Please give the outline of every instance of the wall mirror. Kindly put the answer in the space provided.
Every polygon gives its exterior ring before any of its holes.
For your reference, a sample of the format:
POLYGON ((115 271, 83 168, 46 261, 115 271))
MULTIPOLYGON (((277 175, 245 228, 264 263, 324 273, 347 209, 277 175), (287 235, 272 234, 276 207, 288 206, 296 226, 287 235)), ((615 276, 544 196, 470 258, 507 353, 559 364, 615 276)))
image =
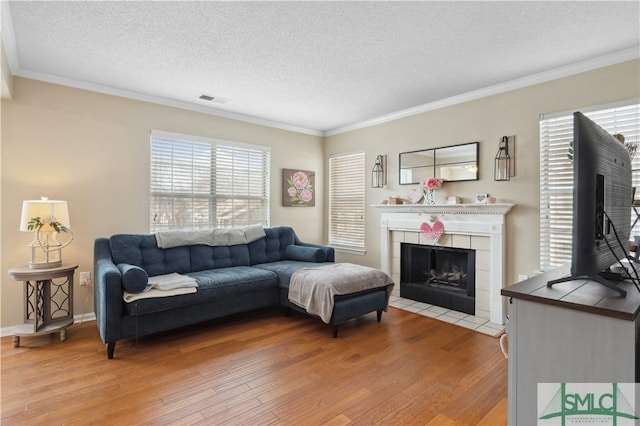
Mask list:
POLYGON ((420 183, 420 179, 435 177, 444 181, 465 181, 478 180, 478 158, 479 142, 467 143, 423 150, 399 153, 399 183, 403 185, 420 183))

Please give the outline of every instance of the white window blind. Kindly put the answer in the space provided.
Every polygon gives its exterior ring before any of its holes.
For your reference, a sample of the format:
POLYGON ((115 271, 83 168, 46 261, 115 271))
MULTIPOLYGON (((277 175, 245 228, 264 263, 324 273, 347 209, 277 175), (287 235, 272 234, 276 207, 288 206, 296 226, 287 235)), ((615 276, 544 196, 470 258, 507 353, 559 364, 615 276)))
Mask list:
MULTIPOLYGON (((571 111, 566 113, 543 115, 540 121, 540 269, 545 271, 569 262, 571 258, 572 240, 573 177, 573 165, 567 156, 569 145, 573 138, 573 116, 571 111)), ((596 107, 580 111, 612 135, 619 133, 625 135, 625 143, 636 144, 640 143, 640 105, 637 99, 613 105, 596 107)), ((640 152, 638 152, 632 162, 632 185, 640 188, 640 152)), ((632 230, 632 235, 640 235, 640 222, 632 230)), ((632 223, 636 216, 629 206, 632 223)))
POLYGON ((365 153, 350 153, 348 154, 332 155, 329 159, 329 244, 335 248, 364 253, 365 247, 365 153))
POLYGON ((150 164, 150 232, 174 229, 193 229, 238 227, 253 224, 269 225, 270 200, 269 195, 270 152, 268 147, 258 146, 154 131, 151 135, 150 164))

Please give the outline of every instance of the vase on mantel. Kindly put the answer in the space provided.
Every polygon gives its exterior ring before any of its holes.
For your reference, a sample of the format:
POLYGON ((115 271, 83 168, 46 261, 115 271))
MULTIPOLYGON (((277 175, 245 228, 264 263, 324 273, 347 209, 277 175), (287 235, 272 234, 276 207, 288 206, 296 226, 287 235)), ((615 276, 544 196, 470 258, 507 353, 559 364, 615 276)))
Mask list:
POLYGON ((424 200, 424 204, 427 205, 434 205, 436 204, 435 195, 435 190, 433 189, 425 189, 424 200))

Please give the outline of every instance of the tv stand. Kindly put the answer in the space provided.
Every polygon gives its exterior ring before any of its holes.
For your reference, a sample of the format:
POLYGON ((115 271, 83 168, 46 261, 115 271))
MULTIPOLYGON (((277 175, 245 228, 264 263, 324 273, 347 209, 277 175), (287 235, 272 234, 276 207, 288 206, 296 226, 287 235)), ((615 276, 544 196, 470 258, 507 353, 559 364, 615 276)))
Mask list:
MULTIPOLYGON (((577 276, 570 276, 557 279, 551 280, 547 282, 547 287, 551 287, 555 284, 565 282, 580 280, 588 280, 596 282, 617 292, 623 297, 626 297, 626 291, 615 284, 608 279, 599 275, 579 275, 577 276)), ((608 278, 613 278, 622 281, 622 275, 618 273, 607 271, 606 273, 608 278)))
POLYGON ((501 295, 509 298, 509 319, 507 323, 508 344, 508 425, 533 425, 539 422, 538 404, 538 383, 555 383, 559 387, 561 383, 640 383, 640 341, 637 336, 640 332, 640 295, 628 279, 618 285, 627 291, 627 296, 623 298, 600 285, 588 280, 569 281, 552 289, 546 285, 551 280, 556 280, 569 274, 569 267, 547 272, 501 290, 501 295))

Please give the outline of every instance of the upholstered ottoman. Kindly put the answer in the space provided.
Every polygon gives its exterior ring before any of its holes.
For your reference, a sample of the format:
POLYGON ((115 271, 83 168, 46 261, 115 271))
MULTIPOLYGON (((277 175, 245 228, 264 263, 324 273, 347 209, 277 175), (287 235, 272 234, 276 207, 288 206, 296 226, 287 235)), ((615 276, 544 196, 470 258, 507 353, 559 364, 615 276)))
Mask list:
POLYGON ((347 263, 338 263, 325 266, 301 269, 292 274, 289 285, 281 287, 281 305, 320 318, 323 322, 333 325, 333 338, 337 337, 339 325, 373 311, 377 311, 377 321, 381 321, 382 312, 387 310, 389 298, 394 285, 393 281, 386 273, 373 268, 347 263))

